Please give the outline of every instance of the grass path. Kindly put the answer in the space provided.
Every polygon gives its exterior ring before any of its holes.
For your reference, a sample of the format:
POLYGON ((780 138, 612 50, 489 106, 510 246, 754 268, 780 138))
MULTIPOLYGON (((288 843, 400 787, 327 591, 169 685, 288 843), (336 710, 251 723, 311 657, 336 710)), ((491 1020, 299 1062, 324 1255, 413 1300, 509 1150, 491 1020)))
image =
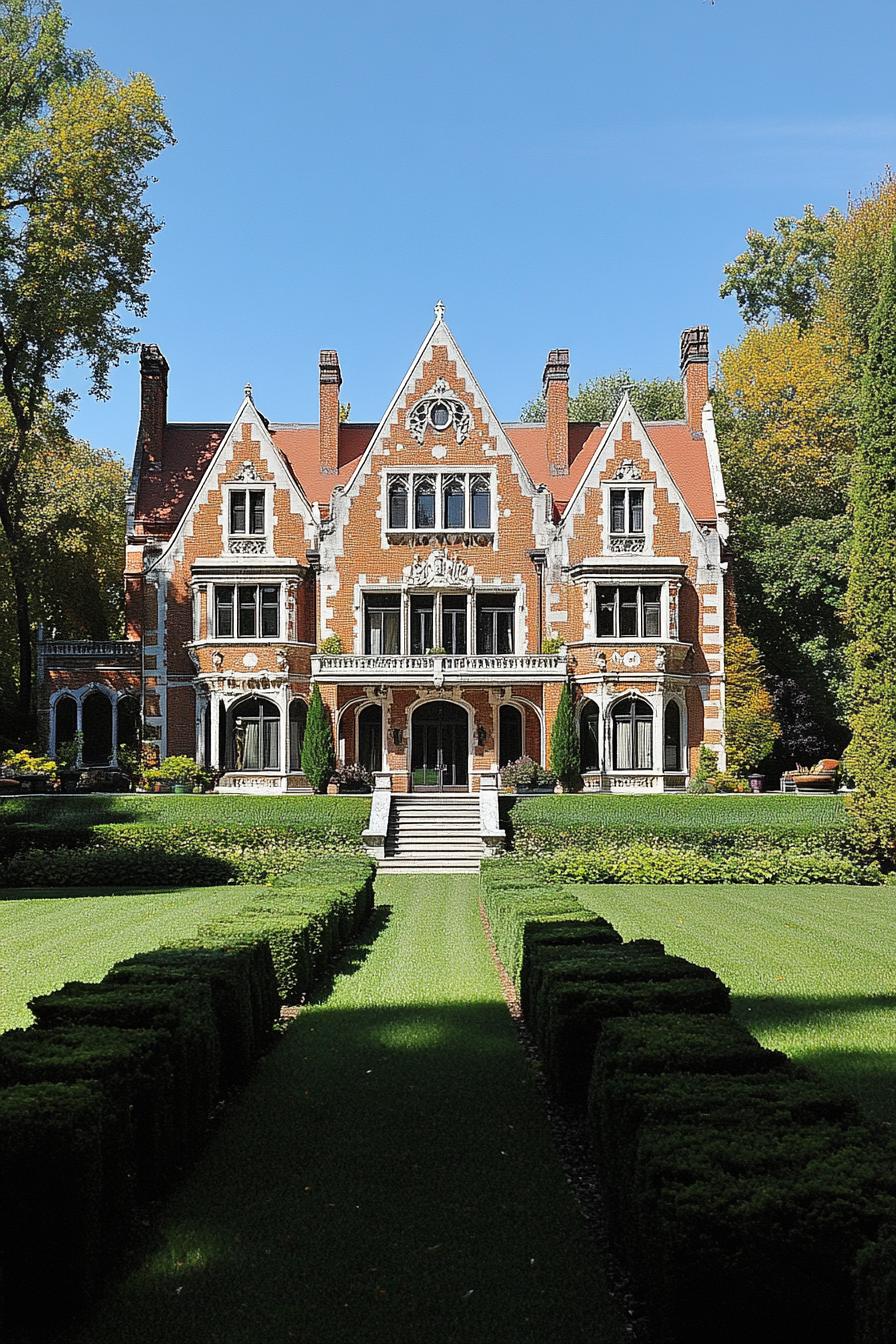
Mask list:
POLYGON ((32 1019, 26 1003, 32 996, 51 991, 71 979, 99 980, 114 962, 174 939, 192 936, 200 924, 245 904, 255 887, 224 886, 121 894, 110 893, 107 889, 85 889, 85 895, 55 897, 53 890, 39 893, 32 889, 3 893, 8 898, 0 900, 0 1030, 29 1025, 32 1019))
POLYGON ((478 921, 475 878, 382 878, 377 882, 379 935, 355 949, 327 998, 303 1011, 226 1114, 200 1162, 163 1210, 156 1247, 122 1284, 113 1287, 79 1337, 81 1344, 146 1344, 175 1339, 178 1344, 377 1344, 528 1344, 551 1338, 570 1344, 616 1344, 624 1338, 617 1312, 608 1299, 599 1260, 554 1153, 542 1103, 516 1039, 478 921))
POLYGON ((569 889, 587 905, 613 922, 624 936, 662 938, 669 951, 712 967, 733 990, 733 1011, 764 1044, 782 1050, 824 1074, 833 1084, 853 1092, 872 1116, 896 1127, 896 887, 834 886, 609 886, 573 886, 569 889))

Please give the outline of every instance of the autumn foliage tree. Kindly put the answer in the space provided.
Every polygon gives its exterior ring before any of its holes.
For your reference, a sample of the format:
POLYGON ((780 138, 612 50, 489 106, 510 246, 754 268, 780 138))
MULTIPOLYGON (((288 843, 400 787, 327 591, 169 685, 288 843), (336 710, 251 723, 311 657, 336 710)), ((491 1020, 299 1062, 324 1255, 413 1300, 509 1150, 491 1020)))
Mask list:
POLYGON ((761 659, 758 650, 735 622, 729 625, 725 639, 725 733, 727 768, 731 773, 742 776, 757 768, 768 758, 781 731, 776 718, 772 698, 764 684, 761 659))
POLYGON ((892 861, 896 859, 896 294, 896 232, 894 228, 881 277, 880 293, 870 332, 867 364, 861 392, 859 430, 852 475, 852 494, 854 533, 848 594, 848 612, 855 639, 851 647, 853 708, 851 718, 852 736, 847 759, 858 788, 851 802, 854 817, 878 850, 892 861))
POLYGON ((66 44, 67 22, 56 0, 7 0, 0 9, 0 392, 9 410, 10 432, 0 436, 0 516, 14 605, 18 653, 19 710, 24 721, 30 717, 32 698, 32 614, 18 489, 21 469, 41 419, 66 413, 71 397, 53 391, 53 384, 69 359, 87 363, 95 395, 107 395, 109 370, 123 354, 133 349, 134 328, 126 324, 125 314, 142 315, 146 310, 151 245, 159 225, 146 201, 146 167, 173 138, 158 95, 149 77, 138 73, 125 82, 98 68, 90 53, 73 51, 66 44))

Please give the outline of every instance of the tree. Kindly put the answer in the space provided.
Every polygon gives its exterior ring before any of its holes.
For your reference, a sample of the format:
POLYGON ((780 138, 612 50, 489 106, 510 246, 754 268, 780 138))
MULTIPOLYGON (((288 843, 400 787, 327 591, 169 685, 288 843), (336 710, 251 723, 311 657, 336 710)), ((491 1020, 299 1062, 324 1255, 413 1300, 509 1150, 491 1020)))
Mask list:
POLYGON ((758 650, 736 623, 731 623, 726 633, 725 644, 725 742, 728 769, 735 775, 743 775, 756 768, 768 757, 781 730, 775 716, 772 698, 763 683, 761 659, 758 650))
POLYGON ((802 331, 814 320, 820 297, 828 285, 834 251, 837 226, 842 219, 838 211, 832 210, 819 218, 811 205, 807 205, 801 218, 783 217, 776 220, 773 234, 767 236, 752 228, 746 235, 747 249, 725 267, 726 278, 719 291, 723 298, 734 294, 746 325, 763 324, 776 314, 780 321, 794 321, 802 331))
MULTIPOLYGON (((684 416, 683 396, 680 383, 676 380, 649 379, 633 380, 625 370, 595 378, 580 385, 575 395, 569 399, 569 421, 601 423, 611 420, 617 409, 624 389, 628 386, 633 405, 640 416, 646 421, 667 420, 681 420, 684 416)), ((521 412, 521 421, 539 423, 545 420, 545 402, 543 396, 528 403, 521 412)))
POLYGON ((567 682, 562 689, 551 733, 550 748, 550 769, 565 788, 575 787, 581 777, 580 751, 579 740, 571 691, 567 682))
POLYGON ((894 228, 881 279, 880 294, 871 326, 867 364, 861 390, 859 430, 851 483, 854 529, 848 593, 848 613, 854 635, 851 652, 853 708, 850 722, 854 734, 846 756, 858 789, 850 801, 855 819, 879 851, 892 861, 896 858, 896 601, 896 373, 896 232, 894 228))
POLYGON ((878 300, 882 275, 886 265, 893 228, 896 223, 896 178, 889 170, 881 180, 866 192, 851 200, 849 210, 836 229, 836 245, 831 274, 830 296, 826 305, 832 322, 838 317, 842 323, 847 343, 851 344, 853 356, 862 359, 868 348, 871 326, 878 300))
POLYGON ((160 226, 144 198, 148 183, 144 169, 173 138, 158 95, 148 76, 138 73, 125 82, 98 68, 91 55, 66 47, 67 22, 56 0, 6 0, 0 11, 0 390, 10 412, 12 430, 0 438, 0 527, 5 537, 15 610, 19 672, 19 709, 24 720, 30 717, 32 698, 32 621, 17 489, 19 470, 41 417, 65 415, 72 395, 50 391, 67 360, 81 360, 90 367, 93 394, 107 396, 109 369, 133 347, 134 328, 126 325, 122 313, 144 314, 151 244, 160 226))
POLYGON ((310 698, 301 755, 302 771, 315 792, 323 794, 336 766, 331 722, 328 708, 324 705, 318 685, 314 684, 310 698))

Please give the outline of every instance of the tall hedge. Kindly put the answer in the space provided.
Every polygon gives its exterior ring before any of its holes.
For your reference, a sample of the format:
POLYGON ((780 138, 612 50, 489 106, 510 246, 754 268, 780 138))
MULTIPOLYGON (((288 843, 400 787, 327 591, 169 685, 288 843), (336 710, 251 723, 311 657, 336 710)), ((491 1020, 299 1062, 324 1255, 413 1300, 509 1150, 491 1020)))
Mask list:
POLYGON ((861 392, 859 427, 851 481, 854 534, 848 594, 848 613, 854 636, 851 652, 853 709, 850 721, 853 737, 846 757, 858 789, 851 801, 854 817, 865 834, 885 858, 896 860, 896 281, 896 233, 895 229, 882 278, 861 392))
POLYGON ((332 729, 328 708, 323 704, 319 688, 315 683, 310 698, 301 758, 302 770, 315 792, 322 793, 332 775, 335 765, 335 758, 332 729))
POLYGON ((550 769, 565 787, 575 787, 581 778, 579 738, 570 686, 567 684, 563 687, 551 733, 550 752, 550 769))

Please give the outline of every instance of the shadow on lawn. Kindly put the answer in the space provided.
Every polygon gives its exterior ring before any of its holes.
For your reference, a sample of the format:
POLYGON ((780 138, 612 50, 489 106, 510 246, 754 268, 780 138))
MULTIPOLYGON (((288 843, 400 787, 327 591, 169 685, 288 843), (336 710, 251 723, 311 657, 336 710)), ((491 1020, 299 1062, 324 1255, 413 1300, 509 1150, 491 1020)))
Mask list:
POLYGON ((853 1094, 869 1115, 889 1128, 896 1125, 896 994, 882 994, 802 997, 736 995, 731 1002, 734 1014, 755 1034, 769 1044, 777 1044, 776 1035, 792 1033, 794 1038, 781 1044, 794 1059, 821 1074, 834 1085, 853 1094), (869 1030, 858 1037, 850 1031, 851 1019, 870 1018, 869 1030), (838 1040, 838 1029, 844 1033, 838 1040))
POLYGON ((364 927, 334 962, 330 963, 319 976, 307 1000, 309 1006, 323 1004, 332 993, 338 980, 353 975, 364 966, 377 939, 387 926, 392 914, 392 906, 384 904, 376 906, 364 927))

